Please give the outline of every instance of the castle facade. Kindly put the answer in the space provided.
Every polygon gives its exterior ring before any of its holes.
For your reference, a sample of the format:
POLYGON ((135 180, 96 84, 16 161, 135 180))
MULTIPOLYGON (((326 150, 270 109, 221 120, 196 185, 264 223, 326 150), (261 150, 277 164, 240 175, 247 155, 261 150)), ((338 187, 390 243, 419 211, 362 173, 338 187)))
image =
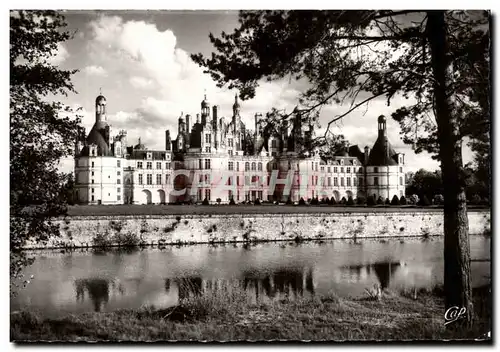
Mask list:
POLYGON ((321 157, 318 151, 306 148, 313 141, 314 133, 312 126, 303 127, 299 119, 295 118, 288 127, 275 131, 265 130, 261 124, 261 115, 255 115, 255 125, 252 131, 242 122, 240 104, 236 95, 231 118, 227 120, 220 114, 218 105, 211 107, 205 96, 195 120, 189 115, 179 117, 176 139, 172 139, 170 131, 165 131, 165 150, 150 150, 139 140, 135 146, 128 146, 126 131, 121 130, 113 137, 107 119, 107 102, 105 96, 99 95, 95 103, 96 121, 88 135, 81 129, 75 145, 75 199, 80 204, 151 204, 204 201, 226 203, 232 199, 237 202, 261 200, 280 201, 333 197, 338 201, 343 199, 372 196, 392 199, 395 194, 398 198, 405 194, 405 167, 404 154, 398 153, 393 149, 387 137, 386 119, 382 115, 378 119, 378 137, 372 148, 366 147, 362 152, 356 144, 326 159, 321 157))

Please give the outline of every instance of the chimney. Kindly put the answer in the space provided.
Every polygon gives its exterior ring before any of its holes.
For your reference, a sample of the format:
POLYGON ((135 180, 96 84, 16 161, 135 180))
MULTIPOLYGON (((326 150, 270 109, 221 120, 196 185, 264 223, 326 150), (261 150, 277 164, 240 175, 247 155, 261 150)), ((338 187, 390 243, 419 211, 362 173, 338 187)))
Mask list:
POLYGON ((171 151, 171 146, 172 144, 170 135, 170 131, 168 130, 166 130, 165 133, 165 150, 167 151, 171 151))
POLYGON ((212 108, 213 111, 212 116, 214 121, 217 121, 218 115, 218 106, 216 105, 215 104, 212 108))
POLYGON ((367 146, 365 146, 364 151, 364 165, 366 166, 368 164, 369 152, 369 147, 367 146))
POLYGON ((196 114, 196 123, 198 123, 199 125, 200 121, 200 114, 196 114))
POLYGON ((186 132, 189 134, 191 131, 191 127, 190 123, 191 123, 190 115, 188 113, 186 116, 186 132))

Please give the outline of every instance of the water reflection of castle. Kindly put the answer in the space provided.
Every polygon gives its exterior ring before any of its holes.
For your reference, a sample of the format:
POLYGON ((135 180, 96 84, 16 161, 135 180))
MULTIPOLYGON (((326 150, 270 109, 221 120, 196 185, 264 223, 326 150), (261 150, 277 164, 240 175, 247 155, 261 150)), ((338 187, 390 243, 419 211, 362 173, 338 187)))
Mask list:
POLYGON ((298 297, 303 296, 306 292, 313 295, 315 291, 315 287, 312 268, 302 269, 296 269, 282 268, 269 273, 265 273, 254 271, 243 272, 242 278, 237 279, 215 278, 203 278, 200 276, 193 276, 171 279, 169 278, 165 279, 165 288, 168 294, 174 284, 177 287, 179 300, 192 296, 204 294, 211 294, 219 292, 229 292, 234 289, 240 289, 254 294, 256 299, 262 296, 272 298, 284 296, 291 296, 298 297))
MULTIPOLYGON (((295 298, 314 295, 317 290, 313 267, 303 267, 291 268, 287 267, 273 270, 252 270, 244 271, 240 277, 235 279, 221 278, 207 278, 197 275, 164 279, 163 289, 167 296, 174 295, 176 290, 179 300, 194 296, 204 295, 225 292, 230 292, 235 289, 245 291, 257 301, 261 298, 280 299, 286 297, 295 298)), ((104 311, 110 300, 116 299, 120 296, 131 296, 140 294, 138 288, 146 283, 141 280, 129 279, 122 281, 118 279, 89 278, 75 280, 76 301, 80 302, 91 301, 94 311, 104 311)), ((348 281, 358 283, 369 280, 374 274, 382 289, 388 288, 392 279, 401 266, 400 262, 381 262, 372 264, 345 266, 332 271, 327 281, 338 283, 348 281)))

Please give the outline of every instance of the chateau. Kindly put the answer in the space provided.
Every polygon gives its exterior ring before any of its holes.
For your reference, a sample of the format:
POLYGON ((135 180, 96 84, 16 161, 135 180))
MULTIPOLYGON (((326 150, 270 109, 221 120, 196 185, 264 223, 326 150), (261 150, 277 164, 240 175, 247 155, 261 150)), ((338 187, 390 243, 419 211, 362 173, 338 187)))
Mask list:
POLYGON ((172 139, 170 131, 165 131, 165 150, 150 150, 139 140, 135 146, 128 146, 126 131, 122 130, 115 136, 111 134, 106 112, 107 100, 100 94, 95 101, 96 122, 87 136, 83 128, 79 133, 75 147, 75 199, 80 204, 150 204, 203 201, 227 203, 232 199, 236 202, 260 200, 276 200, 280 201, 332 197, 339 201, 344 197, 372 196, 392 199, 394 195, 401 197, 405 191, 405 169, 404 154, 396 153, 387 138, 386 119, 382 115, 378 119, 378 137, 371 150, 366 146, 362 152, 358 146, 352 146, 327 160, 322 159, 316 150, 304 152, 304 147, 312 141, 314 134, 312 126, 303 127, 300 119, 295 118, 290 127, 272 133, 261 131, 261 115, 256 114, 254 130, 249 130, 241 120, 241 107, 236 95, 231 118, 227 121, 220 113, 218 106, 211 106, 205 97, 201 104, 201 110, 194 120, 191 115, 179 116, 176 139, 172 139))

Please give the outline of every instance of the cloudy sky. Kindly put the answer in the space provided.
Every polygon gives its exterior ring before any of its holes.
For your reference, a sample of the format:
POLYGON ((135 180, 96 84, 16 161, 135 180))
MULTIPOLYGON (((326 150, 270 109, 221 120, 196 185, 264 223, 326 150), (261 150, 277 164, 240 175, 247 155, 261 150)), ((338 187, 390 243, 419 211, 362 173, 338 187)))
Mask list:
MULTIPOLYGON (((138 137, 150 149, 164 149, 164 130, 170 129, 175 139, 177 127, 176 122, 181 113, 195 115, 200 112, 200 104, 206 91, 209 103, 219 105, 222 116, 229 118, 232 112, 231 108, 236 92, 217 88, 208 75, 190 59, 190 54, 200 52, 208 56, 213 50, 208 38, 210 31, 217 36, 223 31, 230 32, 238 26, 236 11, 76 11, 72 10, 65 13, 68 29, 75 32, 74 38, 60 46, 55 62, 63 68, 80 70, 73 77, 73 82, 78 94, 69 96, 66 101, 70 106, 82 108, 83 123, 88 133, 94 122, 94 101, 100 90, 107 99, 108 120, 115 132, 121 129, 127 130, 129 144, 136 144, 138 137)), ((344 134, 351 144, 358 144, 362 150, 366 144, 371 147, 377 136, 377 117, 381 114, 388 114, 400 105, 401 101, 395 100, 388 108, 384 99, 372 101, 369 106, 347 116, 333 128, 333 132, 344 134)), ((254 100, 242 102, 242 117, 247 126, 253 129, 253 117, 256 112, 264 113, 274 107, 293 109, 301 87, 286 80, 282 82, 265 83, 260 86, 254 100)), ((388 125, 390 141, 398 151, 405 153, 409 170, 436 169, 440 166, 425 153, 416 155, 408 145, 404 145, 399 136, 399 125, 390 119, 388 125)), ((331 106, 323 109, 321 119, 323 125, 332 117, 345 110, 348 106, 331 106)), ((73 167, 72 160, 68 159, 62 162, 62 170, 71 171, 73 167)), ((466 162, 472 158, 467 150, 464 156, 466 162)))

